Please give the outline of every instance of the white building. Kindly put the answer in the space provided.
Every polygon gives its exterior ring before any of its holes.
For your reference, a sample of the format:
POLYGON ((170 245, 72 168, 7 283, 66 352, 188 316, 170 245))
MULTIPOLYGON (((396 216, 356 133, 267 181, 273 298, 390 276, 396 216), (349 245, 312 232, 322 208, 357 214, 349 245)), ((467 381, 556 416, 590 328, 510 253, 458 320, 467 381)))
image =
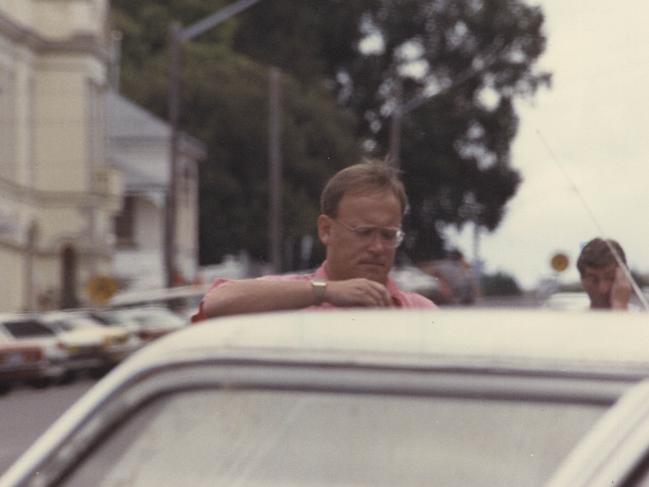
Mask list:
MULTIPOLYGON (((116 221, 117 246, 114 263, 114 275, 130 289, 161 288, 165 286, 165 269, 163 263, 165 216, 165 197, 169 182, 169 158, 170 128, 168 124, 117 93, 108 92, 107 100, 108 155, 111 162, 123 175, 125 189, 123 209, 116 221)), ((180 155, 177 168, 176 215, 176 263, 179 275, 179 284, 193 282, 198 276, 198 161, 205 157, 206 151, 202 142, 183 134, 180 138, 180 155)))
POLYGON ((108 45, 108 0, 0 0, 0 267, 2 274, 0 289, 0 311, 75 305, 86 300, 85 285, 94 275, 111 273, 113 245, 113 216, 120 209, 122 199, 119 173, 106 163, 105 148, 104 99, 109 52, 108 45))

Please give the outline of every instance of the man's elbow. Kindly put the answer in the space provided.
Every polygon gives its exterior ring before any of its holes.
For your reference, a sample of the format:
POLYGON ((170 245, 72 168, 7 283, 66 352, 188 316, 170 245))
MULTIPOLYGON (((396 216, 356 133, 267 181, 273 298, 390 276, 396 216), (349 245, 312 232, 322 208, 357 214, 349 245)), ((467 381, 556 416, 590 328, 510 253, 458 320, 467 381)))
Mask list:
POLYGON ((234 285, 229 284, 207 294, 203 301, 203 307, 205 315, 209 318, 228 316, 238 314, 245 312, 245 303, 242 303, 242 297, 234 285))

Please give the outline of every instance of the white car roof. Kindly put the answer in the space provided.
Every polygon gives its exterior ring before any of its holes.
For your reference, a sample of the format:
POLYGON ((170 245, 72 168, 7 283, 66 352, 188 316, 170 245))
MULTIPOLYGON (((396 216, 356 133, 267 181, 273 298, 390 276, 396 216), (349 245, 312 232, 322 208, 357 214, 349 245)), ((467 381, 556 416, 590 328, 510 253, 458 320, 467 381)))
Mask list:
POLYGON ((308 312, 289 312, 239 316, 206 321, 157 341, 137 356, 137 364, 163 362, 171 357, 177 359, 228 355, 280 357, 284 359, 382 362, 396 364, 404 361, 419 364, 473 365, 477 367, 511 367, 534 368, 540 364, 552 368, 612 367, 649 369, 649 314, 616 312, 561 312, 546 310, 513 311, 473 309, 441 311, 395 311, 367 310, 308 312))

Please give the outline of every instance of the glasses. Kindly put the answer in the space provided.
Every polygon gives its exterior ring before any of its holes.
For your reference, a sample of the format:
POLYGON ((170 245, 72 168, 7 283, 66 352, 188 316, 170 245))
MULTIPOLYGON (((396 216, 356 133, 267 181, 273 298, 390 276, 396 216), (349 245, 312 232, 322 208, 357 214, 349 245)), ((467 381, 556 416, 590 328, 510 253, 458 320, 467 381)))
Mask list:
POLYGON ((399 228, 389 227, 363 226, 353 227, 334 219, 332 220, 353 233, 358 239, 367 241, 371 240, 377 232, 383 242, 393 248, 397 248, 404 241, 405 233, 399 228))

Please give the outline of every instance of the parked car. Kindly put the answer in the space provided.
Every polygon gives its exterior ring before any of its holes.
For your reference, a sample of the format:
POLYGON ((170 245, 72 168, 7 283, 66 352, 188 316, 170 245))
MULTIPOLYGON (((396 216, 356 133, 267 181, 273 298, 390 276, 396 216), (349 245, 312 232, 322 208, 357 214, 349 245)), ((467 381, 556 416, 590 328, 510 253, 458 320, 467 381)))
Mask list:
POLYGON ((7 346, 6 353, 2 353, 3 365, 10 369, 14 369, 14 373, 8 374, 16 380, 8 380, 7 385, 16 381, 22 381, 36 387, 45 387, 63 379, 68 369, 68 355, 63 344, 49 328, 35 316, 15 314, 0 314, 0 342, 7 346))
POLYGON ((45 358, 41 346, 36 344, 22 343, 19 341, 10 339, 2 334, 0 334, 0 394, 4 394, 16 383, 35 381, 39 381, 47 377, 49 364, 45 358))
POLYGON ((189 323, 188 319, 166 308, 158 306, 143 306, 139 307, 126 308, 112 311, 119 318, 137 323, 137 332, 140 339, 147 342, 183 328, 189 323))
POLYGON ((584 292, 566 292, 557 292, 552 294, 546 298, 542 305, 545 308, 560 310, 585 311, 590 308, 590 301, 587 294, 584 292))
POLYGON ((121 309, 151 306, 165 307, 188 319, 195 313, 202 298, 209 289, 211 284, 201 284, 159 289, 136 291, 128 291, 117 294, 108 304, 109 308, 114 309, 121 309))
POLYGON ((390 276, 396 282, 400 289, 406 291, 419 293, 437 303, 440 291, 440 281, 435 277, 426 273, 419 268, 413 265, 400 265, 391 269, 390 276))
POLYGON ((68 370, 72 373, 87 371, 94 375, 100 375, 121 361, 141 345, 140 340, 128 330, 117 327, 107 327, 102 325, 86 310, 77 310, 75 311, 58 311, 46 313, 41 316, 43 322, 54 331, 65 347, 68 354, 68 370))
POLYGON ((645 471, 649 452, 649 369, 649 327, 644 313, 565 313, 542 311, 453 310, 449 311, 359 310, 251 315, 207 321, 154 341, 117 367, 66 412, 0 479, 0 486, 64 484, 68 486, 107 485, 372 485, 515 486, 548 484, 556 486, 638 485, 636 473, 645 471))

